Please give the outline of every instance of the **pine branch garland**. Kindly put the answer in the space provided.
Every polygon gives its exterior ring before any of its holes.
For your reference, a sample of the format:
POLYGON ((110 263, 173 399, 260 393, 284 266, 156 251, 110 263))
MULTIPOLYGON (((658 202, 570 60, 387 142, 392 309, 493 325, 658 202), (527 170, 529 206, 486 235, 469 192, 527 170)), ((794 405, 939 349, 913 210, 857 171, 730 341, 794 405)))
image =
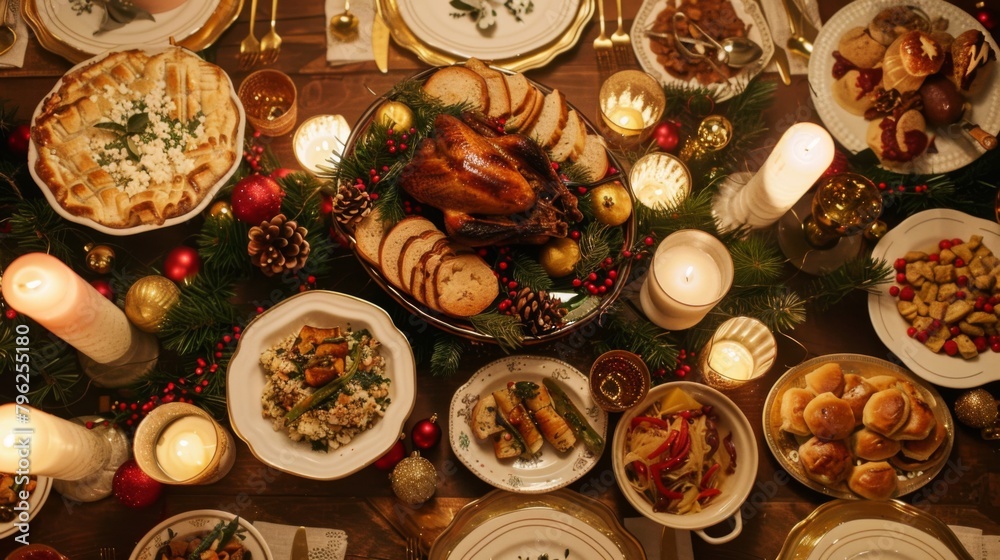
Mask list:
MULTIPOLYGON (((84 254, 82 247, 86 244, 82 232, 60 217, 52 208, 45 199, 27 199, 20 202, 11 218, 11 230, 8 240, 17 247, 16 253, 39 252, 46 252, 68 263, 79 264, 84 254)), ((5 251, 0 259, 0 265, 6 266, 16 256, 14 251, 5 251)))
POLYGON ((660 328, 647 320, 637 320, 632 316, 626 313, 623 308, 616 308, 610 315, 604 330, 608 337, 596 344, 597 352, 601 353, 613 349, 625 349, 640 356, 651 370, 656 370, 662 368, 670 368, 676 363, 678 354, 677 342, 671 333, 660 328))
POLYGON ((437 332, 434 337, 433 354, 430 361, 430 371, 433 376, 438 377, 449 377, 453 375, 458 371, 465 346, 463 341, 457 337, 448 334, 443 332, 437 332))
POLYGON ((758 285, 769 285, 779 282, 784 269, 785 258, 780 252, 779 248, 759 235, 753 235, 743 240, 739 240, 728 247, 733 260, 734 268, 734 286, 743 287, 758 285))
POLYGON ((253 266, 247 255, 247 242, 250 226, 230 216, 214 216, 208 215, 205 220, 195 240, 205 267, 210 267, 222 274, 246 277, 252 272, 253 266))
POLYGON ((823 311, 830 309, 850 293, 856 290, 872 290, 880 284, 891 282, 894 277, 894 270, 888 262, 882 259, 873 259, 869 256, 861 256, 846 263, 827 275, 821 276, 812 281, 808 290, 809 300, 818 310, 823 311))
POLYGON ((553 283, 552 279, 538 261, 532 258, 520 251, 515 251, 511 254, 512 260, 512 278, 522 287, 527 287, 536 292, 541 290, 548 291, 552 289, 553 283))
POLYGON ((233 282, 217 271, 203 270, 191 284, 182 288, 179 302, 169 311, 159 332, 159 336, 165 347, 181 354, 209 351, 227 333, 236 322, 237 312, 230 300, 234 297, 233 282))
POLYGON ((756 318, 765 324, 774 332, 788 332, 806 320, 806 301, 797 293, 778 285, 738 294, 731 293, 712 311, 730 316, 747 316, 756 318))
POLYGON ((597 270, 605 259, 617 256, 623 247, 624 239, 622 229, 618 227, 610 227, 593 221, 588 223, 581 235, 579 242, 581 257, 574 270, 577 277, 584 277, 597 270))
POLYGON ((477 331, 494 339, 503 351, 509 354, 522 347, 524 336, 520 321, 515 317, 494 312, 485 312, 471 317, 470 321, 477 331))
POLYGON ((640 204, 637 208, 638 230, 642 232, 653 232, 660 240, 671 233, 684 229, 698 229, 712 233, 717 233, 717 225, 712 213, 712 201, 713 193, 708 190, 696 191, 672 208, 660 209, 653 209, 640 204))

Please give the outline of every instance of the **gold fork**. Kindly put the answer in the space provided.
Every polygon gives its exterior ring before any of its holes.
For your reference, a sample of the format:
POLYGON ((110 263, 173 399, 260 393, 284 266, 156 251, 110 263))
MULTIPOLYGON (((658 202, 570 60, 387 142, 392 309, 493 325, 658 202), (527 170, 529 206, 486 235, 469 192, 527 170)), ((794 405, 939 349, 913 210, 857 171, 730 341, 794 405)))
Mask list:
POLYGON ((422 560, 422 553, 420 549, 420 540, 416 537, 410 537, 407 539, 406 550, 406 560, 422 560))
POLYGON ((621 0, 616 0, 617 10, 617 28, 610 38, 613 45, 613 50, 617 67, 620 69, 629 67, 633 65, 634 60, 630 37, 623 29, 623 18, 622 13, 621 0))
POLYGON ((599 29, 600 33, 593 43, 599 75, 602 81, 614 71, 614 62, 612 56, 613 42, 606 34, 605 29, 605 23, 604 0, 597 0, 599 21, 599 29))
POLYGON ((251 0, 251 10, 248 36, 243 39, 240 44, 240 54, 239 61, 241 68, 246 69, 256 64, 260 57, 260 43, 254 35, 254 27, 257 8, 257 0, 251 0))
POLYGON ((272 0, 272 5, 270 25, 270 31, 262 37, 260 41, 261 57, 261 63, 267 65, 274 63, 277 59, 279 54, 282 41, 281 37, 275 32, 276 18, 276 13, 278 0, 272 0))

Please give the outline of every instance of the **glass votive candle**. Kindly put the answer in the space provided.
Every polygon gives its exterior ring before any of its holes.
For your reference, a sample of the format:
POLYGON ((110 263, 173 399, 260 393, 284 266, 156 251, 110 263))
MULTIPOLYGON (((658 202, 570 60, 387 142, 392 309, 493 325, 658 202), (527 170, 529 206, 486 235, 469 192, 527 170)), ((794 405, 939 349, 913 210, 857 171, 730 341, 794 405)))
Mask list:
POLYGON ((629 181, 634 196, 637 201, 650 208, 660 210, 671 207, 683 200, 691 193, 692 179, 689 169, 678 157, 662 152, 654 152, 646 155, 637 160, 629 172, 629 181))
POLYGON ((670 330, 681 330, 695 326, 728 293, 733 281, 734 270, 732 258, 724 244, 712 235, 700 230, 688 229, 675 232, 665 238, 655 251, 648 274, 640 291, 640 302, 643 311, 650 320, 661 327, 670 330))
POLYGON ((154 408, 137 428, 134 439, 133 449, 138 466, 148 475, 161 483, 179 485, 195 485, 210 484, 222 479, 229 471, 235 462, 235 447, 233 437, 203 409, 187 403, 167 403, 154 408))
POLYGON ((701 352, 699 359, 699 366, 706 383, 717 388, 732 388, 764 375, 772 366, 776 356, 776 341, 769 328, 758 320, 750 317, 736 317, 726 321, 719 326, 701 352))
POLYGON ((592 365, 589 376, 590 389, 595 402, 604 410, 610 412, 622 412, 636 405, 644 399, 650 388, 651 380, 647 366, 639 356, 623 350, 613 350, 600 355, 592 365))
POLYGON ((644 72, 636 70, 623 70, 612 75, 602 84, 599 95, 601 131, 609 142, 619 147, 627 147, 635 145, 647 139, 653 128, 662 115, 666 104, 666 99, 661 85, 655 78, 644 72))
POLYGON ((298 162, 302 168, 314 174, 322 173, 324 168, 331 169, 338 164, 351 131, 350 125, 342 115, 320 115, 312 117, 302 122, 295 132, 293 139, 293 151, 298 162))
POLYGON ((290 132, 294 126, 297 118, 297 90, 293 81, 287 74, 277 70, 266 69, 251 73, 243 80, 238 91, 238 96, 244 107, 247 119, 253 127, 262 134, 269 136, 279 136, 290 132))

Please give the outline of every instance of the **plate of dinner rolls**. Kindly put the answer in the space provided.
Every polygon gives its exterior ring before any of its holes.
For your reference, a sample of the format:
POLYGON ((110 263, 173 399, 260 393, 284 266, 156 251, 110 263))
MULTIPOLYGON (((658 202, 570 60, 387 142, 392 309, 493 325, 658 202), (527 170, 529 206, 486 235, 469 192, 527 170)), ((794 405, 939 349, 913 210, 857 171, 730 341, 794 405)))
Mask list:
POLYGON ((856 354, 834 354, 814 358, 790 369, 775 383, 765 402, 763 416, 765 439, 778 461, 791 475, 810 488, 836 498, 886 500, 911 493, 931 481, 946 463, 954 441, 954 425, 946 404, 934 388, 901 366, 873 357, 856 354))

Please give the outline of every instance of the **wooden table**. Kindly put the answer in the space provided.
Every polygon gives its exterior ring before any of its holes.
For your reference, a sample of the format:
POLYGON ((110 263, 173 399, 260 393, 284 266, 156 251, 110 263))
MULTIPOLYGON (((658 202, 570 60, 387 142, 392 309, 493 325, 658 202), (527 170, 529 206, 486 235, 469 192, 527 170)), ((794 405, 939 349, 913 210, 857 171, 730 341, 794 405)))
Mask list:
MULTIPOLYGON (((54 493, 31 524, 31 542, 51 544, 73 560, 96 558, 98 546, 114 546, 120 558, 127 557, 137 540, 162 519, 186 510, 206 508, 229 510, 250 519, 290 524, 339 528, 349 533, 348 558, 398 559, 403 557, 404 539, 399 530, 416 522, 442 527, 460 507, 492 490, 457 461, 446 441, 426 454, 442 475, 435 499, 418 509, 404 507, 393 495, 384 472, 369 468, 342 481, 316 482, 275 471, 259 463, 240 441, 235 467, 225 479, 211 486, 169 487, 154 507, 130 511, 112 498, 89 504, 67 503, 54 493)), ((754 425, 760 457, 757 483, 744 510, 743 534, 727 545, 711 546, 694 537, 695 556, 700 559, 748 557, 774 558, 792 526, 829 498, 791 480, 780 468, 764 443, 759 419, 769 386, 788 368, 811 356, 848 351, 886 358, 889 353, 876 336, 868 319, 865 294, 854 294, 830 312, 814 313, 788 337, 780 337, 778 361, 765 378, 729 393, 754 425)), ((353 123, 373 100, 370 90, 380 94, 426 65, 409 52, 391 46, 388 75, 379 73, 371 61, 332 68, 326 65, 323 2, 285 2, 277 27, 285 42, 275 67, 293 76, 300 93, 299 121, 316 114, 340 113, 353 123)), ((1000 445, 980 440, 977 432, 959 425, 951 460, 938 480, 904 499, 948 523, 973 526, 995 535, 1000 531, 1000 445)), ((591 42, 597 34, 597 23, 591 21, 578 45, 544 68, 527 72, 530 78, 564 91, 568 99, 592 117, 596 114, 599 83, 591 42)), ((41 49, 32 39, 24 68, 0 72, 0 96, 21 107, 20 118, 27 119, 35 106, 71 64, 41 49)), ((457 376, 445 379, 431 377, 427 371, 418 371, 419 398, 406 428, 436 412, 445 420, 453 392, 480 366, 503 355, 496 348, 484 347, 467 355, 457 376)), ((803 114, 814 115, 805 76, 796 76, 790 88, 779 85, 776 102, 766 115, 771 130, 782 129, 803 114)), ((606 454, 596 467, 570 488, 596 497, 625 517, 637 516, 614 483, 610 457, 606 454)), ((239 20, 223 34, 214 49, 217 61, 238 84, 248 73, 237 66, 238 43, 246 33, 250 6, 245 6, 239 20)), ((337 278, 319 278, 319 286, 388 302, 351 257, 344 257, 345 268, 337 278)), ((156 235, 144 234, 130 241, 167 249, 195 231, 194 227, 181 226, 156 235)), ((274 139, 273 148, 284 165, 294 166, 289 135, 274 139)), ((98 391, 92 390, 83 403, 70 410, 49 409, 64 416, 92 413, 98 391)), ((585 372, 593 357, 584 352, 562 357, 585 372)), ((846 0, 821 1, 823 20, 829 18, 846 0)), ((638 10, 640 0, 623 0, 625 18, 630 19, 638 10)), ((0 555, 9 551, 16 544, 9 538, 0 543, 0 555)), ((553 354, 553 347, 530 347, 530 353, 553 354)), ((950 405, 961 391, 941 390, 950 405)), ((270 17, 263 1, 258 23, 270 17)), ((955 2, 972 11, 972 0, 955 2)), ((999 395, 998 383, 986 388, 999 395)), ((609 436, 618 417, 613 414, 609 436)))

